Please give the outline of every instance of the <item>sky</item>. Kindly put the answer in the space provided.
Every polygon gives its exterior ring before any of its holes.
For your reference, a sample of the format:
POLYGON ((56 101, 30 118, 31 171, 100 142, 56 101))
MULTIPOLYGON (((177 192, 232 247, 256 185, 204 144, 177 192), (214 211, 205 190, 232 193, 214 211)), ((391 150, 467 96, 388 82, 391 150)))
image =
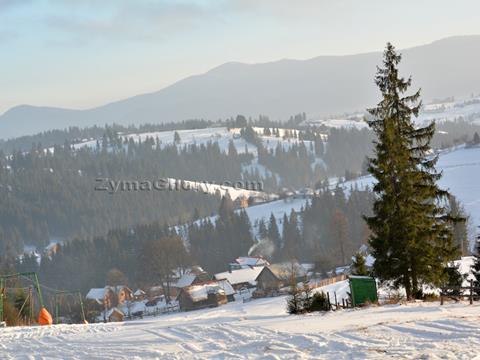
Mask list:
POLYGON ((249 63, 268 62, 286 58, 305 59, 323 55, 343 55, 382 50, 388 40, 400 49, 425 44, 448 36, 480 34, 480 2, 476 0, 401 0, 192 0, 0 0, 0 114, 14 106, 24 104, 84 109, 135 95, 159 90, 183 78, 204 72, 225 62, 236 61, 249 63))

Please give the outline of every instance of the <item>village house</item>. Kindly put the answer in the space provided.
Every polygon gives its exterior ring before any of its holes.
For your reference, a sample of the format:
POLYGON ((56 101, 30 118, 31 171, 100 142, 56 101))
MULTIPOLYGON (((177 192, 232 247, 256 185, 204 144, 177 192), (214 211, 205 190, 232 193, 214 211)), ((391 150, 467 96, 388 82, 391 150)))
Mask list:
POLYGON ((114 291, 111 287, 108 286, 103 288, 94 288, 90 289, 85 298, 86 298, 87 304, 94 309, 102 310, 106 308, 106 309, 110 309, 117 305, 116 295, 114 291))
POLYGON ((217 282, 220 287, 224 292, 228 302, 232 302, 235 301, 235 297, 234 296, 236 293, 235 289, 233 287, 228 280, 224 279, 225 280, 221 280, 217 281, 217 282))
POLYGON ((116 305, 121 305, 127 302, 128 301, 132 301, 134 297, 133 296, 133 291, 126 286, 120 285, 118 286, 113 287, 116 294, 117 300, 116 305))
POLYGON ((146 296, 146 295, 145 291, 141 290, 142 289, 138 289, 133 293, 133 297, 135 301, 141 301, 145 300, 146 296))
POLYGON ((106 316, 106 320, 107 318, 108 322, 120 322, 124 320, 124 315, 122 311, 116 307, 113 308, 107 311, 106 316))
POLYGON ((181 310, 186 311, 219 306, 228 302, 225 292, 216 281, 211 281, 201 284, 193 285, 182 288, 177 299, 181 310))
POLYGON ((116 306, 124 304, 125 302, 133 300, 133 296, 132 292, 128 287, 124 286, 106 286, 103 288, 94 288, 90 289, 86 296, 87 303, 91 305, 92 308, 101 310, 105 309, 110 309, 116 306))
POLYGON ((192 267, 189 271, 185 273, 180 277, 176 283, 172 284, 172 287, 176 287, 177 289, 181 289, 188 286, 206 282, 211 280, 211 276, 200 267, 192 267))
POLYGON ((270 264, 267 260, 262 257, 250 256, 245 256, 243 257, 238 257, 234 262, 229 264, 229 269, 231 270, 235 270, 245 268, 257 267, 261 267, 270 265, 270 264))
POLYGON ((55 242, 52 242, 44 248, 44 255, 50 258, 56 254, 58 252, 62 245, 62 242, 57 241, 53 241, 55 242))
POLYGON ((246 288, 251 288, 256 286, 256 279, 262 270, 264 266, 256 266, 252 267, 248 267, 229 271, 215 274, 214 277, 217 280, 226 280, 232 285, 235 290, 238 290, 246 288))
POLYGON ((211 276, 206 272, 199 266, 193 266, 190 268, 181 270, 179 269, 175 270, 173 276, 173 281, 167 287, 167 284, 152 286, 147 291, 147 297, 149 301, 165 297, 167 290, 170 299, 176 299, 181 289, 187 286, 211 280, 211 276))
POLYGON ((257 285, 257 289, 256 293, 258 296, 278 293, 281 289, 290 285, 294 281, 298 283, 307 281, 306 271, 301 265, 295 262, 286 262, 282 263, 274 264, 264 267, 256 279, 257 285))
POLYGON ((249 206, 249 202, 247 197, 244 195, 240 195, 235 199, 233 203, 234 207, 238 209, 241 208, 246 208, 249 206))

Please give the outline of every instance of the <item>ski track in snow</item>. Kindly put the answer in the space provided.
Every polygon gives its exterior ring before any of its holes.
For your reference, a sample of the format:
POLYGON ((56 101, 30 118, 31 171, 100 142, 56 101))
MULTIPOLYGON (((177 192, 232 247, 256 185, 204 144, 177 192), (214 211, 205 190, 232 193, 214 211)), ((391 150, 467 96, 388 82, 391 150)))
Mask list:
POLYGON ((414 359, 472 359, 480 354, 480 305, 452 304, 441 306, 436 303, 428 303, 404 305, 390 305, 359 310, 347 310, 323 314, 319 313, 297 316, 285 314, 285 297, 255 300, 248 303, 231 303, 220 308, 174 314, 123 323, 80 325, 63 325, 47 327, 0 328, 0 359, 223 359, 380 359, 391 358, 414 359))

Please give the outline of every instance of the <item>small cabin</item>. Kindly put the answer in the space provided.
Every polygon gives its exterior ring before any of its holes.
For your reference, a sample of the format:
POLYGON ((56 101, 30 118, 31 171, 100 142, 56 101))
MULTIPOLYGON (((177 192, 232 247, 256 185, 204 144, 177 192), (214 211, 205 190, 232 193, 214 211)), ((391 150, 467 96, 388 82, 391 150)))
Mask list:
POLYGON ((146 295, 145 291, 141 290, 142 289, 138 289, 133 293, 133 297, 135 301, 142 301, 146 299, 146 295))
POLYGON ((122 311, 115 307, 114 307, 107 312, 107 318, 109 322, 120 322, 124 320, 124 315, 122 311))

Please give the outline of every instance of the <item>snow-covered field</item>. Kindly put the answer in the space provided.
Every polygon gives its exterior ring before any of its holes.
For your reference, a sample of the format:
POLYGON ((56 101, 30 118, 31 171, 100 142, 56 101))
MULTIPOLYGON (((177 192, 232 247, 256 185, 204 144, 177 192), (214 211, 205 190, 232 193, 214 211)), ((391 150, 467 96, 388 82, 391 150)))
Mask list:
POLYGON ((246 303, 237 302, 228 304, 219 308, 167 315, 130 322, 86 325, 63 325, 44 327, 0 328, 0 359, 221 359, 381 359, 390 358, 413 359, 478 359, 480 355, 480 304, 469 305, 462 303, 441 306, 437 303, 421 303, 405 305, 393 305, 296 316, 285 314, 285 297, 258 300, 246 303))

